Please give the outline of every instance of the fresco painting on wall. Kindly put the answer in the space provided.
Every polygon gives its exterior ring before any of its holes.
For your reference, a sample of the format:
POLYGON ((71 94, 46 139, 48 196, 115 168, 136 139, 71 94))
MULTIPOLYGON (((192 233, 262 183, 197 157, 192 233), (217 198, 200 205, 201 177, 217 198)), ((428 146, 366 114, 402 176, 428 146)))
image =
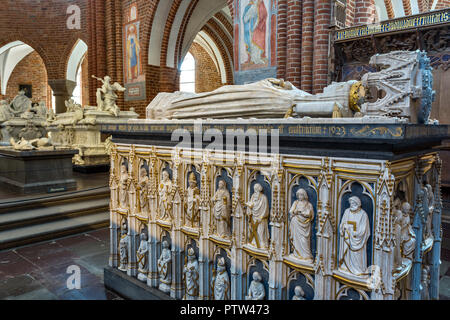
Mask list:
POLYGON ((236 60, 235 67, 237 74, 236 84, 256 81, 267 77, 267 71, 271 72, 276 71, 276 24, 277 4, 277 0, 235 0, 235 6, 236 10, 235 15, 235 48, 236 60))
POLYGON ((142 58, 140 38, 140 24, 137 3, 132 3, 126 12, 125 23, 123 28, 124 36, 124 81, 127 90, 125 93, 125 100, 128 101, 142 100, 146 98, 145 87, 145 76, 142 63, 142 58))

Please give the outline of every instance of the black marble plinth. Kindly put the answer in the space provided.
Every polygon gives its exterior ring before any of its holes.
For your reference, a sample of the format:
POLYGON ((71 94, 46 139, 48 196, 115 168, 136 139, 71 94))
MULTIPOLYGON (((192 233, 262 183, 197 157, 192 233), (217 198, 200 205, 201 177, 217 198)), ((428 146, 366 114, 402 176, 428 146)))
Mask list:
POLYGON ((76 189, 76 182, 73 177, 72 158, 79 150, 61 150, 41 151, 37 150, 25 151, 18 151, 10 149, 0 150, 0 183, 13 191, 27 194, 34 193, 51 193, 72 190, 76 189))
POLYGON ((110 165, 108 164, 101 164, 99 165, 90 165, 86 166, 82 165, 75 165, 73 166, 73 170, 77 172, 89 174, 93 173, 108 172, 109 172, 110 168, 110 165))
POLYGON ((255 132, 260 145, 260 137, 264 136, 263 144, 267 143, 269 153, 274 153, 271 135, 275 135, 279 154, 365 158, 391 161, 425 152, 431 152, 441 145, 443 140, 450 138, 450 125, 428 125, 371 121, 366 123, 357 119, 324 122, 322 121, 305 123, 300 120, 271 119, 237 120, 216 120, 194 121, 185 120, 173 121, 147 121, 102 125, 101 132, 112 135, 112 141, 116 143, 165 146, 170 147, 180 146, 183 141, 183 147, 198 148, 206 148, 212 141, 217 142, 216 133, 219 132, 219 142, 223 141, 223 150, 239 150, 251 151, 250 147, 255 145, 248 138, 255 132), (234 145, 226 146, 226 140, 230 134, 235 135, 234 145), (244 137, 244 143, 240 142, 238 137, 244 137))
POLYGON ((148 286, 144 283, 133 277, 128 276, 126 273, 110 267, 106 267, 104 270, 104 283, 105 287, 117 293, 121 296, 127 299, 138 300, 175 300, 168 295, 154 288, 148 286))

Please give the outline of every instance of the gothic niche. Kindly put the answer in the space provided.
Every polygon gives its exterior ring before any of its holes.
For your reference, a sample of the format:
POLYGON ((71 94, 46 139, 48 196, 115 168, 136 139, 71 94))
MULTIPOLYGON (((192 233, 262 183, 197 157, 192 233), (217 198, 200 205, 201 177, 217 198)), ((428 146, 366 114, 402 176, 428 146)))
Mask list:
POLYGON ((148 217, 149 209, 148 193, 149 177, 149 169, 147 161, 143 160, 139 167, 139 172, 137 188, 137 196, 138 198, 136 202, 137 204, 137 212, 138 212, 148 217))
POLYGON ((315 233, 316 219, 317 195, 313 182, 305 177, 297 177, 290 193, 291 204, 288 217, 288 224, 290 247, 290 257, 296 260, 309 264, 313 263, 316 243, 315 244, 316 237, 315 233))
POLYGON ((248 192, 249 200, 245 204, 248 230, 247 239, 247 243, 251 246, 258 249, 265 250, 269 249, 269 241, 270 237, 269 228, 269 220, 271 205, 271 189, 270 184, 266 181, 264 176, 255 172, 251 174, 249 179, 250 183, 248 192))
POLYGON ((137 262, 138 270, 138 277, 137 275, 138 280, 145 282, 147 281, 147 277, 149 268, 149 258, 148 260, 149 254, 149 249, 148 234, 147 230, 146 225, 144 225, 141 230, 141 231, 139 235, 139 240, 140 240, 138 249, 136 253, 137 262))
POLYGON ((371 227, 373 224, 373 201, 367 188, 363 185, 357 182, 347 182, 344 186, 340 202, 341 213, 339 222, 338 233, 338 270, 343 273, 352 276, 366 278, 369 273, 368 269, 372 262, 372 236, 371 227))
POLYGON ((129 208, 128 189, 130 182, 130 178, 128 172, 128 163, 127 159, 123 158, 120 164, 119 186, 119 208, 127 210, 129 208))
POLYGON ((213 266, 211 284, 211 298, 214 300, 231 300, 231 288, 230 275, 231 261, 228 254, 224 249, 220 248, 216 253, 213 266))
POLYGON ((231 234, 231 213, 232 199, 231 192, 232 182, 226 171, 222 169, 221 175, 216 178, 216 190, 211 200, 212 206, 212 224, 211 222, 212 230, 212 235, 223 239, 229 239, 231 234))
POLYGON ((184 206, 185 218, 185 226, 191 228, 199 228, 200 212, 200 200, 201 202, 200 193, 200 183, 199 174, 196 172, 194 166, 187 176, 187 188, 185 192, 184 206))
POLYGON ((248 285, 247 289, 247 293, 245 296, 245 300, 264 300, 268 299, 268 290, 269 270, 267 262, 263 262, 257 259, 252 259, 248 266, 247 275, 247 281, 248 285))
POLYGON ((164 231, 165 235, 166 236, 162 236, 160 255, 157 262, 158 271, 159 283, 158 289, 165 293, 170 293, 170 289, 172 281, 172 263, 171 242, 170 235, 164 231))
POLYGON ((296 271, 291 271, 291 272, 288 278, 288 300, 314 300, 314 280, 313 275, 308 274, 296 271))
POLYGON ((185 261, 185 264, 183 270, 183 278, 185 293, 182 300, 197 300, 199 295, 199 289, 200 279, 198 257, 198 249, 195 241, 191 239, 191 244, 187 246, 185 261))
POLYGON ((175 191, 173 187, 172 176, 172 171, 167 163, 165 168, 161 171, 160 181, 158 189, 158 193, 159 197, 158 202, 158 209, 159 219, 163 221, 171 222, 173 218, 172 208, 173 204, 173 197, 175 191))

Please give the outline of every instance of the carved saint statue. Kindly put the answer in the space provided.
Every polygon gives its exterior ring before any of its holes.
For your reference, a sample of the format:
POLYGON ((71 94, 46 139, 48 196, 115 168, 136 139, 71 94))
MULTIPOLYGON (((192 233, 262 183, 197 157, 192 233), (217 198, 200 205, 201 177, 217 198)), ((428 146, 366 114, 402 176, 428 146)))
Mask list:
POLYGON ((226 187, 226 184, 224 180, 220 180, 218 184, 218 188, 215 194, 212 199, 213 207, 213 213, 215 224, 215 232, 219 237, 226 238, 230 237, 230 228, 231 204, 231 197, 226 187))
POLYGON ((140 168, 139 173, 139 180, 137 188, 138 192, 138 211, 142 213, 147 213, 148 211, 149 204, 148 199, 148 173, 146 168, 142 165, 140 168))
POLYGON ((312 262, 313 258, 311 252, 310 244, 311 236, 311 228, 314 215, 313 205, 308 200, 308 196, 305 190, 301 188, 296 192, 297 200, 294 201, 289 212, 291 216, 289 229, 291 242, 293 246, 293 255, 298 258, 312 262))
POLYGON ((172 205, 171 200, 172 186, 172 182, 170 179, 169 172, 165 170, 162 173, 162 180, 159 186, 159 201, 160 219, 165 220, 171 220, 172 216, 172 211, 171 213, 172 205))
POLYGON ((370 233, 370 226, 367 213, 361 208, 361 201, 356 195, 349 198, 350 207, 345 210, 340 224, 339 231, 340 238, 339 247, 339 270, 356 275, 361 275, 366 272, 367 266, 367 255, 366 248, 370 233))
POLYGON ((428 203, 428 213, 425 230, 425 239, 428 238, 433 238, 432 222, 433 218, 434 208, 434 195, 432 187, 430 184, 426 184, 425 188, 427 192, 426 192, 428 203))
POLYGON ((222 257, 218 258, 216 274, 212 277, 212 287, 214 298, 214 300, 230 300, 230 282, 228 274, 226 268, 225 259, 222 257))
POLYGON ((430 300, 429 287, 430 278, 429 275, 429 266, 425 265, 422 269, 422 274, 420 288, 421 300, 430 300))
POLYGON ((186 224, 190 227, 198 227, 199 217, 200 193, 200 192, 197 186, 197 180, 196 175, 192 172, 189 176, 189 186, 186 193, 185 200, 185 212, 186 224))
POLYGON ((184 276, 185 288, 185 294, 182 300, 197 300, 199 292, 199 267, 198 262, 193 249, 189 247, 187 261, 185 265, 183 272, 184 276))
POLYGON ((116 101, 118 98, 116 91, 123 92, 127 90, 118 83, 111 84, 111 79, 109 76, 105 76, 104 79, 99 78, 92 76, 94 78, 102 82, 102 87, 97 89, 96 97, 97 99, 97 109, 101 111, 106 111, 117 117, 119 114, 120 110, 116 103, 116 101))
MULTIPOLYGON (((394 250, 394 263, 397 270, 401 270, 407 260, 412 261, 413 257, 413 253, 415 249, 416 237, 410 222, 410 214, 412 210, 411 206, 408 202, 404 202, 401 207, 401 210, 394 209, 394 226, 395 240, 396 244, 394 250)), ((398 204, 394 201, 394 207, 398 204)))
POLYGON ((170 288, 172 280, 172 263, 171 265, 172 259, 172 255, 169 247, 169 243, 166 241, 162 241, 162 251, 159 259, 158 260, 159 285, 159 290, 160 290, 166 293, 170 292, 170 288))
POLYGON ((265 290, 264 286, 262 282, 262 276, 258 273, 260 272, 254 272, 253 275, 253 279, 248 290, 248 294, 249 295, 245 296, 245 300, 263 300, 265 297, 265 290))
POLYGON ((127 271, 128 260, 128 256, 129 236, 127 230, 126 224, 124 224, 121 231, 121 237, 119 243, 120 264, 118 268, 119 270, 123 271, 127 271))
POLYGON ((304 291, 301 286, 296 286, 294 289, 294 297, 293 295, 292 300, 306 300, 304 291))
POLYGON ((149 250, 147 233, 143 230, 140 235, 140 243, 136 256, 137 256, 138 270, 138 279, 142 281, 146 281, 147 280, 148 268, 148 254, 149 250))
POLYGON ((14 114, 17 117, 21 115, 23 113, 32 108, 32 101, 25 95, 25 91, 24 90, 20 90, 17 96, 12 100, 11 105, 11 110, 14 114))
POLYGON ((249 236, 249 243, 258 248, 268 248, 268 243, 269 235, 268 228, 269 206, 268 200, 263 192, 263 188, 258 182, 254 186, 254 192, 249 201, 246 205, 248 209, 247 214, 249 218, 250 235, 249 236))
POLYGON ((122 208, 127 209, 128 207, 128 181, 129 177, 127 167, 124 161, 121 165, 120 170, 119 191, 119 206, 122 208))

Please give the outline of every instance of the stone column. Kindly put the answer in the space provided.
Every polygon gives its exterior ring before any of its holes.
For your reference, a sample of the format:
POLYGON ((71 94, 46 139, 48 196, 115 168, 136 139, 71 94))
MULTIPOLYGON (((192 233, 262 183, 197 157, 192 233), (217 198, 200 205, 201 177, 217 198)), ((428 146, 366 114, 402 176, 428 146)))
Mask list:
POLYGON ((243 178, 244 176, 244 154, 239 152, 237 156, 237 166, 233 180, 233 187, 234 191, 233 198, 233 208, 235 208, 234 212, 232 212, 233 220, 233 226, 232 239, 233 245, 231 249, 232 253, 231 266, 230 270, 231 274, 230 278, 231 284, 231 300, 244 300, 244 288, 246 285, 244 276, 246 272, 245 265, 246 265, 244 260, 245 254, 242 248, 244 244, 245 237, 244 218, 244 209, 243 204, 245 200, 243 197, 243 192, 245 183, 243 178))
POLYGON ((333 216, 333 212, 331 204, 332 194, 332 183, 333 175, 329 164, 329 158, 323 159, 323 165, 318 188, 319 190, 317 208, 317 232, 316 236, 317 250, 315 260, 315 289, 314 300, 330 300, 335 298, 333 294, 335 283, 332 277, 333 261, 334 257, 333 250, 335 235, 333 231, 335 228, 335 221, 338 219, 333 216))
POLYGON ((211 220, 210 222, 211 213, 210 200, 212 196, 211 187, 211 180, 208 174, 211 172, 211 168, 208 157, 204 152, 203 157, 204 161, 201 172, 201 192, 200 219, 199 230, 200 234, 199 245, 199 266, 200 270, 199 297, 200 300, 209 300, 211 293, 210 280, 212 277, 210 265, 214 262, 209 260, 212 255, 211 245, 208 237, 210 233, 210 228, 211 220))
POLYGON ((76 86, 76 82, 64 79, 58 80, 49 80, 48 83, 52 90, 55 98, 55 113, 63 113, 67 111, 65 104, 65 101, 69 100, 72 96, 73 91, 76 86))

